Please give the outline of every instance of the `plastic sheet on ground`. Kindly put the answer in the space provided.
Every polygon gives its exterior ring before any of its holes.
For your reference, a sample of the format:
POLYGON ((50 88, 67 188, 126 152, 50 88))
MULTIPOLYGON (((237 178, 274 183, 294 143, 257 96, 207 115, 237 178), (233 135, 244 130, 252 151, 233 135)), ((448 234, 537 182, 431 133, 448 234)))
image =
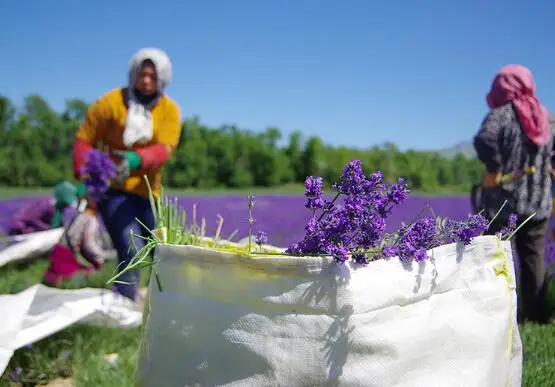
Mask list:
POLYGON ((0 321, 0 375, 3 374, 15 350, 36 342, 75 324, 80 323, 96 326, 109 327, 130 328, 139 326, 142 321, 142 312, 138 305, 106 289, 89 288, 70 290, 52 288, 37 284, 15 295, 0 295, 0 310, 2 314, 0 321))
MULTIPOLYGON (((9 264, 28 261, 46 256, 50 253, 54 246, 61 238, 64 231, 62 227, 50 230, 23 235, 7 237, 0 239, 0 267, 9 264)), ((104 245, 106 249, 104 259, 107 261, 112 261, 117 259, 117 252, 105 241, 104 245)), ((107 239, 106 234, 102 238, 107 239)))
POLYGON ((64 230, 62 227, 49 230, 20 236, 13 238, 17 243, 0 250, 0 267, 1 267, 9 263, 19 262, 43 256, 49 253, 53 247, 60 239, 64 230))

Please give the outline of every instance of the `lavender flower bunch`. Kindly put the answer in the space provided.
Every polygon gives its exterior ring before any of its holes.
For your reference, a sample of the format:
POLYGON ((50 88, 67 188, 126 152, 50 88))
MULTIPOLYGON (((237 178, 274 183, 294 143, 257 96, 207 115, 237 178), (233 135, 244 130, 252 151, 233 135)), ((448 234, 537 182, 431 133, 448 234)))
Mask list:
POLYGON ((332 201, 326 201, 323 197, 323 178, 308 176, 305 182, 306 207, 313 212, 305 228, 306 233, 302 241, 289 247, 285 252, 292 255, 331 255, 339 264, 351 259, 360 264, 365 264, 372 260, 397 256, 402 260, 424 261, 427 257, 427 251, 442 244, 455 242, 470 243, 471 239, 482 234, 488 229, 488 222, 483 215, 471 215, 467 221, 461 222, 448 220, 441 221, 431 217, 420 218, 392 235, 385 232, 387 219, 393 209, 403 203, 410 192, 402 177, 396 183, 391 185, 385 182, 382 173, 378 171, 367 177, 363 172, 361 162, 353 159, 345 167, 338 182, 332 185, 337 192, 332 201), (339 202, 341 196, 343 201, 339 202))
POLYGON ((394 239, 388 236, 389 242, 393 239, 393 243, 385 243, 381 252, 384 258, 389 258, 397 255, 401 260, 406 261, 414 260, 420 263, 428 258, 427 253, 428 250, 441 245, 457 242, 461 242, 466 245, 470 243, 472 239, 483 234, 489 228, 489 222, 482 214, 471 215, 466 221, 455 221, 450 219, 443 221, 429 217, 424 217, 415 221, 413 224, 401 228, 394 239))
POLYGON ((94 201, 99 202, 110 185, 110 181, 116 177, 116 164, 112 161, 107 153, 94 149, 88 153, 85 164, 81 172, 85 176, 84 183, 87 188, 89 197, 94 201))

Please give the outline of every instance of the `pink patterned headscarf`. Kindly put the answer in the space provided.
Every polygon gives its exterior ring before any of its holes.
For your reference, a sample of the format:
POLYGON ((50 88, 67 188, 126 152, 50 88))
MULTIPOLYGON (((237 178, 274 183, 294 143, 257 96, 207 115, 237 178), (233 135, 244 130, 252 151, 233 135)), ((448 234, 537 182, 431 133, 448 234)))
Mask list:
POLYGON ((491 109, 497 108, 511 101, 516 111, 523 129, 528 138, 539 147, 543 146, 549 141, 550 131, 547 109, 540 103, 535 94, 535 86, 533 76, 529 69, 521 65, 514 64, 505 66, 500 70, 492 82, 491 89, 487 96, 487 103, 491 109))

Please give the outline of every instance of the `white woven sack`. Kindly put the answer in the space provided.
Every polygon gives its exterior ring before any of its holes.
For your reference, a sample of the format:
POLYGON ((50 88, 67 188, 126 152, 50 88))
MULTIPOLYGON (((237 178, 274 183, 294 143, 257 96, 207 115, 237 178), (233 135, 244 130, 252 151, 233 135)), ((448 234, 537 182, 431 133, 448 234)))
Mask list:
POLYGON ((326 258, 267 257, 254 259, 200 247, 161 245, 156 250, 157 269, 163 288, 162 292, 156 290, 155 281, 150 284, 149 308, 137 372, 136 386, 146 387, 221 386, 339 386, 472 387, 521 386, 522 349, 516 318, 516 298, 513 262, 509 243, 502 242, 494 236, 478 237, 470 246, 450 244, 431 250, 432 260, 408 268, 397 259, 375 261, 364 267, 353 264, 339 265, 326 258))

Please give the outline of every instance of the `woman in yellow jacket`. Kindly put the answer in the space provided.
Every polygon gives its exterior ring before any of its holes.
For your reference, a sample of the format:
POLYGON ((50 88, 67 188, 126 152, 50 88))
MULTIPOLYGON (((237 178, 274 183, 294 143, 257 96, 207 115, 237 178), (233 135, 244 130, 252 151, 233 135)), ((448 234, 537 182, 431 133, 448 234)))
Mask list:
MULTIPOLYGON (((97 206, 118 255, 121 269, 130 261, 134 254, 130 237, 131 230, 138 235, 145 235, 145 231, 135 219, 138 219, 151 230, 154 226, 153 214, 148 198, 148 189, 143 177, 147 175, 155 196, 160 194, 161 169, 175 150, 179 142, 181 131, 180 108, 164 91, 172 79, 171 61, 165 52, 154 48, 140 49, 129 62, 129 82, 127 87, 113 89, 98 99, 89 109, 85 120, 78 130, 73 148, 73 166, 76 177, 80 179, 87 152, 97 147, 109 153, 118 166, 118 176, 97 206)), ((129 284, 116 284, 116 291, 134 301, 137 296, 138 272, 124 273, 120 280, 129 284)), ((140 249, 143 243, 142 239, 136 237, 135 244, 140 249)))

